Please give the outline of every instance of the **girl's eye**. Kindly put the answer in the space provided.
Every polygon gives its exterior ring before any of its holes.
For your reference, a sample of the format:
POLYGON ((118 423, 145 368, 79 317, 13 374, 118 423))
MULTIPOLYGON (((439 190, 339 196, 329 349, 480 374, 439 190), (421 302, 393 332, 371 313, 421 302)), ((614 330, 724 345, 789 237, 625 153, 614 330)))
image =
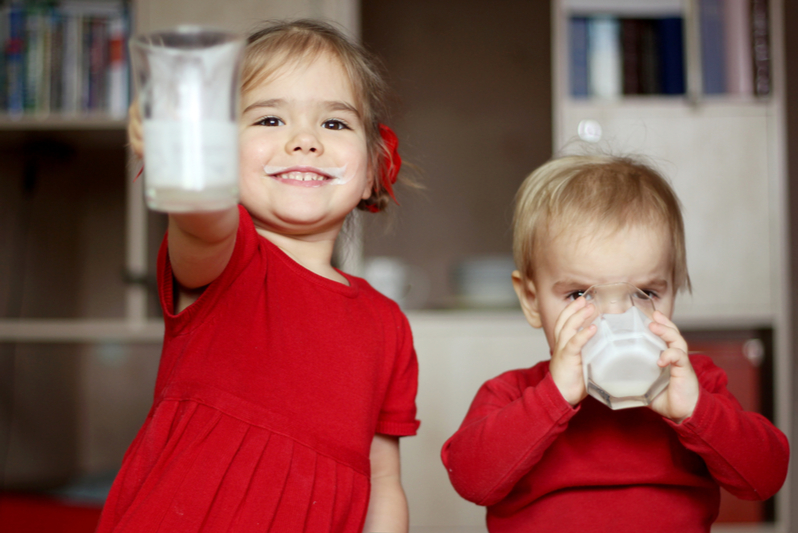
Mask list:
POLYGON ((338 130, 349 129, 346 123, 340 120, 336 119, 330 119, 323 122, 322 127, 328 129, 334 130, 338 130))
POLYGON ((573 301, 577 299, 585 294, 585 290, 578 290, 580 291, 575 291, 568 294, 567 297, 568 300, 573 301))
POLYGON ((279 117, 269 116, 260 119, 256 124, 257 125, 274 127, 279 126, 285 125, 283 121, 279 117))

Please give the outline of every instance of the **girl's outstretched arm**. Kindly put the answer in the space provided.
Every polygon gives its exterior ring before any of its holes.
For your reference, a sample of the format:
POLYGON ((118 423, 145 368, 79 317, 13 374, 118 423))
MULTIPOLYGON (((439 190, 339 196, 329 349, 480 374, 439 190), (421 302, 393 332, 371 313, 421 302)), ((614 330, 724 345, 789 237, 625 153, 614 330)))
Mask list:
MULTIPOLYGON (((174 275, 181 287, 177 308, 178 312, 182 310, 198 296, 190 290, 203 287, 211 282, 222 273, 233 251, 239 218, 238 208, 234 207, 223 211, 180 214, 170 214, 168 241, 170 261, 174 275)), ((128 137, 132 151, 139 157, 143 157, 144 143, 141 113, 136 99, 129 108, 128 137)))
POLYGON ((399 437, 376 434, 373 439, 370 451, 371 477, 371 490, 369 506, 363 532, 368 533, 408 533, 408 509, 406 497, 400 481, 400 464, 399 437))

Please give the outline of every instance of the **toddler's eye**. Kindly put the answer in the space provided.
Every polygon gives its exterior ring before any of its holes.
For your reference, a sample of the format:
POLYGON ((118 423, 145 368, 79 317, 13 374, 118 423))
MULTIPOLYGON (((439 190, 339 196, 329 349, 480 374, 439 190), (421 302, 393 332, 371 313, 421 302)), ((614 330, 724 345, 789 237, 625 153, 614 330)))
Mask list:
POLYGON ((573 301, 577 299, 585 294, 585 290, 578 290, 580 291, 575 291, 568 294, 567 299, 571 301, 573 301))
POLYGON ((654 299, 658 299, 658 293, 654 291, 646 289, 641 289, 642 292, 646 294, 649 298, 654 299))
POLYGON ((346 123, 340 120, 336 119, 330 119, 323 122, 322 127, 328 129, 334 130, 338 130, 349 129, 346 123))
POLYGON ((273 116, 269 116, 260 119, 256 124, 257 125, 273 127, 285 125, 285 124, 280 118, 273 116))

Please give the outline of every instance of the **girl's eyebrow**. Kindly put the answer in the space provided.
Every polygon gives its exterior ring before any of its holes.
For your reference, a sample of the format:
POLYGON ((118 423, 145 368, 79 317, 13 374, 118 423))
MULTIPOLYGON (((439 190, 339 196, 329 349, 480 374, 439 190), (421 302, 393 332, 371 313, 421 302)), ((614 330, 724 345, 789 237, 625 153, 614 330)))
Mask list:
MULTIPOLYGON (((270 99, 257 101, 251 104, 244 109, 243 114, 257 108, 281 108, 288 105, 288 100, 281 98, 270 99)), ((326 109, 332 111, 337 111, 348 112, 353 114, 360 118, 360 114, 356 108, 350 104, 342 101, 324 101, 320 104, 326 109)))
POLYGON ((253 103, 244 109, 243 113, 246 113, 251 110, 257 108, 277 108, 285 106, 287 102, 285 99, 276 98, 276 99, 261 100, 253 103))

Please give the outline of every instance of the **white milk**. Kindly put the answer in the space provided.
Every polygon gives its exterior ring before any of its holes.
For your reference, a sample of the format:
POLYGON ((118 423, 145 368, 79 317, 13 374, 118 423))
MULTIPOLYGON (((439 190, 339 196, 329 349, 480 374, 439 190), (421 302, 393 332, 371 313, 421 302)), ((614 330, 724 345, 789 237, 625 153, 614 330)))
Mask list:
POLYGON ((143 121, 145 146, 145 187, 148 206, 156 210, 177 212, 215 210, 233 206, 238 202, 238 126, 235 122, 218 120, 178 121, 149 119, 143 121))

